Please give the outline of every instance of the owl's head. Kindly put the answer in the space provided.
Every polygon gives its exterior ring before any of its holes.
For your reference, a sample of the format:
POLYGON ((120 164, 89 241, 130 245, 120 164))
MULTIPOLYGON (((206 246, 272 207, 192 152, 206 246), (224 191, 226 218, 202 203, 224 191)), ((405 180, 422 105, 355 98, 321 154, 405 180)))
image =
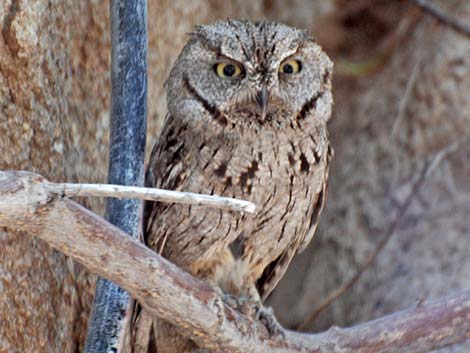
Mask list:
POLYGON ((170 114, 174 116, 180 114, 194 116, 194 108, 208 113, 200 116, 208 116, 223 124, 227 123, 248 125, 275 122, 279 124, 288 120, 309 118, 325 122, 331 114, 332 97, 331 92, 331 83, 332 63, 314 40, 303 31, 284 25, 268 21, 256 22, 237 20, 228 20, 209 25, 197 27, 175 63, 168 80, 168 102, 170 114))

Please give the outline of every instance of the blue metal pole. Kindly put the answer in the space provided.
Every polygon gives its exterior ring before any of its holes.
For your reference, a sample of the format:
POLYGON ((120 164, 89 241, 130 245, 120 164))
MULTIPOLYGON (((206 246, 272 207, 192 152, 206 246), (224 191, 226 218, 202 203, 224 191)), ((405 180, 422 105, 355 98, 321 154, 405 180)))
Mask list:
MULTIPOLYGON (((144 158, 146 135, 147 95, 147 0, 111 0, 111 39, 112 43, 111 70, 112 101, 111 106, 111 124, 108 184, 144 186, 144 158)), ((130 299, 127 293, 108 280, 100 278, 97 285, 93 307, 85 348, 85 353, 100 353, 117 352, 119 343, 123 334, 125 316, 129 309, 130 299)), ((106 219, 133 237, 138 238, 142 204, 139 200, 121 200, 109 198, 107 204, 106 219)))

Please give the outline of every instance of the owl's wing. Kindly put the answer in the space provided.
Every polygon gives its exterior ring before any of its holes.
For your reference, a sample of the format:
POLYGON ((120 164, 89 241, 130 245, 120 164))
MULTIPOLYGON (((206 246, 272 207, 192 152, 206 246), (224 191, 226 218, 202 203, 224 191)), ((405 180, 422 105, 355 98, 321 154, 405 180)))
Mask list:
POLYGON ((258 280, 256 284, 258 292, 260 296, 262 301, 264 302, 283 276, 294 255, 296 254, 296 249, 293 247, 289 247, 286 251, 282 253, 279 257, 269 264, 264 271, 262 276, 258 280))
MULTIPOLYGON (((207 127, 195 117, 173 117, 169 115, 166 120, 160 137, 152 151, 146 173, 146 186, 178 191, 183 191, 204 194, 223 194, 225 188, 229 186, 229 181, 223 182, 214 176, 214 168, 218 167, 222 162, 231 158, 234 139, 226 138, 224 134, 216 134, 208 132, 207 127)), ((216 209, 192 205, 156 202, 144 202, 143 231, 146 244, 151 248, 185 270, 189 270, 197 262, 201 265, 213 250, 225 244, 229 244, 237 234, 231 230, 232 213, 216 209)))
POLYGON ((323 207, 325 197, 324 197, 326 190, 326 181, 318 194, 313 209, 311 219, 312 221, 308 232, 304 237, 296 239, 294 245, 290 246, 276 259, 267 266, 262 275, 257 282, 257 288, 263 302, 265 301, 269 295, 284 275, 290 263, 295 255, 303 251, 313 237, 317 224, 319 215, 323 207))
MULTIPOLYGON (((187 182, 188 174, 190 170, 188 154, 188 146, 185 145, 185 141, 181 137, 184 135, 186 126, 181 126, 177 121, 170 116, 167 116, 161 134, 151 152, 145 176, 145 187, 160 188, 170 190, 180 190, 184 189, 187 182)), ((153 227, 154 223, 163 212, 173 205, 172 204, 159 202, 145 201, 143 215, 143 232, 145 241, 147 244, 149 233, 153 227)), ((161 239, 152 239, 152 244, 157 244, 161 239)), ((161 235, 157 234, 154 236, 158 237, 161 235)), ((159 250, 152 247, 157 251, 159 250)))
POLYGON ((318 220, 325 203, 327 196, 328 185, 329 165, 332 158, 334 154, 332 147, 328 144, 325 161, 325 171, 323 175, 320 192, 318 193, 313 205, 312 212, 310 218, 310 225, 308 230, 306 234, 303 238, 299 239, 299 245, 298 243, 297 253, 304 251, 307 246, 311 241, 315 233, 318 224, 318 220))
POLYGON ((305 236, 296 239, 294 245, 287 248, 279 257, 269 264, 257 282, 257 288, 263 302, 265 301, 274 288, 275 288, 285 273, 290 263, 295 255, 305 250, 305 249, 312 239, 318 223, 318 219, 325 202, 327 191, 327 185, 329 166, 330 161, 333 155, 332 147, 328 145, 325 162, 325 172, 321 183, 321 187, 313 204, 310 219, 310 226, 305 236))

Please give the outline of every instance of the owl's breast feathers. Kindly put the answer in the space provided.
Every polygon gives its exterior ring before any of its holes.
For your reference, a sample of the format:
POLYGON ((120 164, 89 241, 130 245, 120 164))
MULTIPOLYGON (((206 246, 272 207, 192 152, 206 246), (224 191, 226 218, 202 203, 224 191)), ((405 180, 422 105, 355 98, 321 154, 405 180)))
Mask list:
POLYGON ((282 129, 245 129, 241 131, 231 131, 227 127, 216 132, 184 125, 179 121, 168 116, 162 135, 152 151, 146 178, 146 186, 240 198, 254 202, 257 206, 256 213, 251 215, 193 206, 147 202, 145 206, 145 232, 148 245, 195 275, 216 283, 226 290, 238 295, 244 295, 256 285, 261 297, 266 297, 281 278, 295 253, 306 246, 313 236, 326 195, 326 182, 331 151, 325 126, 308 126, 308 121, 282 129))

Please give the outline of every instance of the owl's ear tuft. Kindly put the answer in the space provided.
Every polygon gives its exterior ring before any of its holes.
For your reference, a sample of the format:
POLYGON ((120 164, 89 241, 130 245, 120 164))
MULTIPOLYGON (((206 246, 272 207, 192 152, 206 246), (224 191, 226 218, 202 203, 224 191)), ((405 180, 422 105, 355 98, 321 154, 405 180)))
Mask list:
POLYGON ((217 37, 220 31, 220 29, 217 25, 217 23, 210 25, 195 25, 193 31, 189 33, 190 37, 192 38, 196 38, 200 39, 202 38, 207 39, 213 37, 217 37))
POLYGON ((204 37, 205 37, 204 32, 203 26, 199 25, 197 26, 195 26, 194 30, 186 34, 190 37, 190 40, 199 40, 204 37))
POLYGON ((192 37, 193 36, 199 36, 203 35, 206 31, 206 26, 202 25, 196 25, 195 27, 194 25, 194 30, 188 34, 192 37))
POLYGON ((194 25, 194 30, 188 33, 188 35, 192 41, 199 41, 206 42, 208 38, 210 35, 210 26, 208 25, 196 25, 195 27, 194 25))

